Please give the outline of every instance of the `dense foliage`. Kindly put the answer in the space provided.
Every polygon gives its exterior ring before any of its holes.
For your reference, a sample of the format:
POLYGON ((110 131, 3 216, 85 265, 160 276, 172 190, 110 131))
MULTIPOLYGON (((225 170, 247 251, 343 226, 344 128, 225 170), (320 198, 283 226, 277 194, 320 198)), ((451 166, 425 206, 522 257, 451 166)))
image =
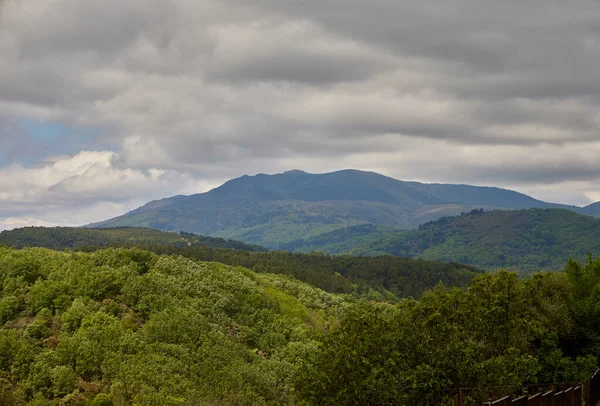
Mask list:
POLYGON ((39 227, 26 227, 23 228, 0 232, 0 243, 13 248, 34 247, 43 247, 57 250, 72 249, 77 250, 92 247, 102 247, 127 244, 141 244, 170 245, 178 247, 193 246, 199 246, 219 248, 227 248, 251 251, 267 251, 262 247, 244 243, 240 241, 201 236, 189 233, 170 233, 152 229, 127 227, 96 229, 59 227, 55 228, 39 227))
MULTIPOLYGON (((348 230, 346 234, 356 233, 365 241, 347 251, 351 253, 362 255, 376 255, 387 254, 464 263, 487 269, 508 269, 517 270, 523 273, 530 273, 539 269, 550 270, 559 270, 567 257, 572 257, 579 260, 584 260, 589 252, 600 252, 600 219, 593 218, 562 209, 531 209, 516 211, 497 211, 487 212, 477 210, 455 217, 447 217, 420 226, 418 230, 402 232, 383 232, 379 228, 371 231, 362 229, 348 230), (372 234, 382 236, 372 242, 372 234)), ((331 235, 330 247, 338 238, 348 238, 341 235, 331 235)))
POLYGON ((571 260, 564 273, 539 273, 527 280, 520 280, 516 274, 502 271, 477 278, 467 291, 440 286, 424 295, 419 301, 408 300, 394 305, 382 304, 354 306, 346 315, 338 328, 323 336, 323 345, 314 362, 303 370, 298 387, 304 398, 315 404, 366 405, 403 404, 420 405, 432 403, 454 405, 456 392, 448 388, 505 386, 518 387, 524 384, 566 382, 589 379, 597 368, 600 351, 600 259, 593 262, 590 258, 584 267, 571 260))
POLYGON ((262 252, 254 252, 198 247, 179 247, 155 245, 141 245, 138 247, 160 254, 175 254, 201 261, 212 261, 234 266, 242 266, 256 272, 288 275, 331 293, 349 293, 373 299, 393 299, 410 296, 417 297, 424 291, 441 282, 451 286, 468 286, 473 278, 484 272, 476 268, 455 263, 445 263, 436 261, 388 256, 360 257, 347 255, 332 256, 317 252, 309 254, 292 253, 280 251, 262 252))
POLYGON ((467 286, 473 277, 483 272, 475 268, 458 264, 400 258, 390 256, 374 257, 330 256, 316 253, 308 255, 283 252, 262 252, 261 248, 231 240, 200 236, 183 232, 179 235, 148 229, 125 228, 107 229, 85 229, 32 227, 0 233, 0 243, 13 247, 36 246, 58 250, 73 249, 92 251, 108 247, 138 247, 160 254, 175 254, 201 261, 212 261, 235 266, 242 266, 255 271, 289 275, 332 293, 351 293, 374 298, 392 298, 404 296, 418 296, 425 290, 441 282, 453 286, 467 286))
POLYGON ((307 253, 317 251, 324 252, 335 255, 342 254, 349 254, 355 251, 364 251, 365 254, 370 255, 373 250, 371 247, 376 247, 382 240, 402 235, 407 231, 402 231, 395 228, 385 226, 370 224, 361 224, 340 229, 325 233, 306 239, 302 239, 280 244, 279 248, 291 252, 303 252, 307 253))
POLYGON ((247 404, 295 404, 294 382, 297 372, 319 348, 311 332, 329 327, 350 303, 345 297, 332 295, 282 276, 256 274, 244 269, 213 263, 197 263, 178 257, 160 257, 142 250, 108 249, 91 254, 54 252, 44 249, 27 249, 19 251, 0 247, 0 404, 47 405, 51 399, 63 399, 63 404, 116 405, 247 404))
POLYGON ((108 249, 90 253, 56 252, 40 248, 19 250, 0 247, 0 404, 13 405, 267 405, 425 405, 444 396, 451 387, 509 385, 588 378, 597 367, 600 348, 600 260, 589 258, 585 266, 571 260, 563 273, 536 274, 530 279, 522 280, 514 273, 500 272, 478 276, 467 290, 440 285, 417 300, 407 299, 396 302, 360 301, 346 295, 330 294, 285 276, 253 272, 248 269, 195 261, 176 256, 160 256, 138 249, 108 249))

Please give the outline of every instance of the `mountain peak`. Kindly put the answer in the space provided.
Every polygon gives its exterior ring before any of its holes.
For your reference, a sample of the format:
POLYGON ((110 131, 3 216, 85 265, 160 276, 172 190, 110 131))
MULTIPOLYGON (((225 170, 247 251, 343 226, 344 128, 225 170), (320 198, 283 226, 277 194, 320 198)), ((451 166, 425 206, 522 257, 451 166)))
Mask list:
POLYGON ((415 228, 419 225, 446 216, 452 216, 475 209, 569 208, 577 212, 581 209, 543 202, 517 192, 498 188, 463 185, 430 184, 400 181, 374 172, 346 169, 324 174, 311 174, 296 168, 282 173, 239 177, 205 193, 153 202, 124 216, 98 224, 102 227, 127 226, 142 226, 172 231, 182 231, 214 236, 232 238, 272 248, 276 248, 282 244, 309 236, 315 236, 354 225, 373 224, 405 229, 415 228))
POLYGON ((300 174, 306 174, 308 173, 304 171, 299 169, 293 169, 291 170, 286 171, 283 173, 287 175, 300 174))

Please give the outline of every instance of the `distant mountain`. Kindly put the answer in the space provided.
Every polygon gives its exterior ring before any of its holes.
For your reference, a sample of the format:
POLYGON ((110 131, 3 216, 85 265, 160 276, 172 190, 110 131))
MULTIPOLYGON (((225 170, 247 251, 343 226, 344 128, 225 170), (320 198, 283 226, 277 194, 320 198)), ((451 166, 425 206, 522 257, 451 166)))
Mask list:
POLYGON ((596 216, 600 216, 600 202, 596 202, 596 203, 591 204, 581 209, 581 213, 596 216))
POLYGON ((543 202, 513 191, 492 187, 481 187, 465 185, 428 184, 400 181, 376 173, 348 170, 324 174, 312 174, 295 170, 281 174, 245 176, 232 180, 209 192, 190 196, 179 196, 152 202, 120 217, 92 225, 92 227, 111 227, 126 226, 147 227, 170 231, 184 231, 219 237, 232 238, 272 248, 281 248, 296 241, 305 240, 348 227, 367 224, 383 225, 399 229, 414 229, 420 224, 446 216, 452 216, 478 208, 487 209, 566 208, 579 212, 581 208, 543 202))
POLYGON ((0 244, 15 248, 34 247, 42 247, 57 250, 71 249, 75 250, 87 248, 128 245, 161 245, 177 247, 196 247, 229 248, 248 251, 266 251, 266 248, 237 241, 185 233, 178 234, 145 228, 132 228, 128 227, 99 229, 59 227, 55 228, 39 227, 28 227, 0 232, 0 244))
POLYGON ((562 269, 567 258, 571 257, 578 260, 584 260, 588 253, 600 254, 600 220, 564 209, 528 209, 530 210, 484 212, 476 210, 471 213, 455 217, 447 217, 422 225, 416 230, 398 232, 371 226, 352 227, 329 234, 327 241, 315 241, 310 239, 289 248, 304 250, 316 249, 318 244, 329 248, 338 246, 341 242, 350 240, 356 243, 338 252, 368 255, 388 254, 407 257, 416 257, 468 264, 486 269, 513 269, 527 273, 538 269, 555 270, 562 269))

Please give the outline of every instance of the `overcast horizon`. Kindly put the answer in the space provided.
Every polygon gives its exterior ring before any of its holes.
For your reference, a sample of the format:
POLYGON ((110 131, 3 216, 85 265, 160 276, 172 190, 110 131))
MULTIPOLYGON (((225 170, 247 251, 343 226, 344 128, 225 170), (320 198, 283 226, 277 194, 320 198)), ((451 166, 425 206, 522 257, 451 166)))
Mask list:
POLYGON ((293 169, 319 174, 348 168, 373 171, 401 180, 495 186, 514 190, 544 201, 584 206, 600 199, 600 1, 521 1, 459 0, 451 4, 429 0, 417 2, 338 0, 265 0, 254 2, 238 0, 0 0, 0 230, 29 225, 83 225, 117 216, 157 198, 204 192, 242 174, 279 173, 293 169))

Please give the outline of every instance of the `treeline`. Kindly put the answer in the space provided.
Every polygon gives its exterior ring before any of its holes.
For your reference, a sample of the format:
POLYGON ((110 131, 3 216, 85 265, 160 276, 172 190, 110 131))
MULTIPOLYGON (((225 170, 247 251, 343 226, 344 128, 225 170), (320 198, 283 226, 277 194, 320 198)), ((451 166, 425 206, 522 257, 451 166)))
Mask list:
MULTIPOLYGON (((137 247, 162 255, 178 255, 200 261, 209 261, 248 268, 256 272, 288 275, 331 293, 350 293, 374 299, 396 299, 400 297, 418 297, 426 290, 441 282, 450 286, 468 286, 474 277, 484 272, 476 268, 455 263, 446 263, 435 261, 387 256, 367 257, 345 256, 332 256, 317 252, 309 254, 291 253, 283 251, 255 252, 204 247, 181 247, 158 245, 144 245, 136 244, 137 247)), ((91 248, 86 251, 93 251, 98 248, 91 248)))
POLYGON ((478 276, 467 289, 439 285, 419 298, 390 302, 358 300, 349 295, 330 294, 286 276, 251 272, 244 268, 189 260, 178 256, 160 256, 138 249, 105 249, 93 253, 57 252, 44 249, 13 250, 0 246, 0 405, 51 405, 409 405, 451 404, 446 397, 452 388, 559 382, 589 378, 598 366, 600 348, 600 259, 589 258, 585 266, 571 260, 561 273, 537 273, 529 279, 520 279, 516 274, 502 271, 478 276))
POLYGON ((121 244, 141 244, 170 245, 178 247, 197 246, 234 249, 252 251, 268 251, 263 247, 244 243, 240 241, 202 236, 190 233, 179 233, 165 232, 148 228, 124 227, 99 229, 59 227, 54 228, 42 227, 27 227, 13 230, 0 232, 0 243, 13 248, 36 247, 43 247, 58 250, 70 249, 75 250, 92 247, 105 247, 113 245, 117 246, 121 244))
MULTIPOLYGON (((200 247, 219 248, 241 250, 253 252, 265 252, 269 250, 264 247, 257 245, 245 243, 241 241, 216 237, 211 237, 190 233, 180 232, 180 236, 190 243, 186 246, 200 247)), ((175 244, 171 244, 174 246, 185 246, 187 245, 175 244)))
POLYGON ((394 299, 411 296, 417 297, 424 291, 441 282, 451 286, 467 286, 473 278, 483 272, 476 268, 453 263, 409 259, 389 256, 371 257, 331 256, 318 253, 308 254, 293 254, 281 251, 268 251, 264 248, 233 240, 200 236, 183 232, 178 234, 143 228, 86 229, 30 227, 0 233, 0 243, 14 248, 33 247, 42 247, 58 250, 77 250, 90 252, 109 247, 141 248, 158 254, 179 255, 199 261, 212 261, 234 266, 242 266, 257 272, 289 275, 331 293, 351 293, 365 297, 394 299))

